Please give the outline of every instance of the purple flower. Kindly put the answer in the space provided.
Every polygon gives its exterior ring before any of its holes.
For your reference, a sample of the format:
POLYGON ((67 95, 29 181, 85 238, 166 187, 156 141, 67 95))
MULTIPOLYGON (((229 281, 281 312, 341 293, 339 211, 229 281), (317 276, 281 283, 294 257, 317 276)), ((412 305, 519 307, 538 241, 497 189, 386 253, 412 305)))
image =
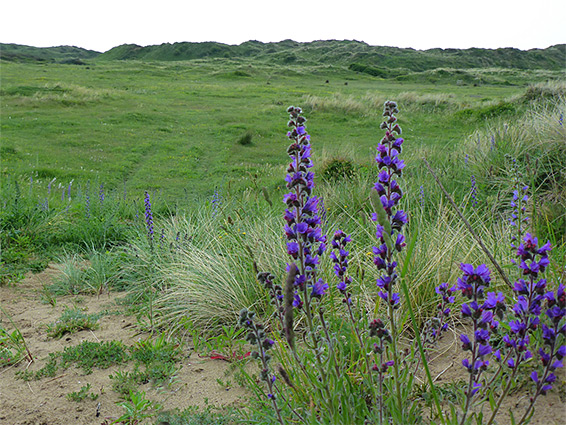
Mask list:
POLYGON ((482 327, 488 325, 490 325, 492 322, 494 317, 493 312, 489 310, 484 310, 480 318, 480 323, 478 324, 482 327))
POLYGON ((297 309, 301 309, 303 305, 303 303, 300 297, 296 292, 294 295, 293 304, 293 306, 297 308, 297 309))
POLYGON ((472 345, 470 340, 468 336, 464 334, 460 335, 460 337, 462 344, 462 350, 466 351, 470 351, 472 349, 472 345))
POLYGON ((479 344, 478 351, 478 355, 481 357, 485 356, 491 353, 492 353, 492 347, 489 345, 485 345, 479 344))
POLYGON ((460 268, 464 272, 464 276, 470 283, 478 281, 482 281, 486 286, 491 280, 490 275, 490 271, 486 265, 482 264, 475 269, 474 269, 472 265, 468 264, 461 263, 460 268))
POLYGON ((471 309, 470 308, 469 304, 465 303, 463 305, 462 303, 461 311, 462 317, 471 317, 473 313, 471 309))
POLYGON ((482 385, 481 384, 476 382, 475 384, 474 382, 471 393, 472 396, 478 392, 482 385))
POLYGON ((293 259, 297 259, 299 250, 299 246, 297 242, 289 242, 287 245, 287 253, 293 257, 293 259))
POLYGON ((328 289, 328 284, 326 283, 321 279, 319 279, 312 287, 312 291, 311 296, 316 298, 320 298, 321 297, 325 294, 328 289))
POLYGON ((302 115, 301 108, 291 106, 286 110, 290 115, 288 136, 291 142, 287 149, 290 160, 285 180, 289 193, 284 195, 283 200, 287 207, 284 214, 285 224, 284 229, 287 240, 287 252, 296 263, 298 273, 295 279, 296 290, 293 305, 298 308, 302 307, 304 303, 310 304, 311 300, 321 298, 327 291, 328 285, 320 279, 315 281, 320 258, 326 248, 326 239, 320 227, 322 221, 318 214, 319 202, 322 206, 322 201, 312 194, 314 187, 314 173, 308 169, 312 167, 310 137, 307 133, 305 125, 306 120, 302 115), (307 288, 311 288, 310 297, 307 292, 307 288))
POLYGON ((505 309, 504 296, 501 292, 496 293, 492 292, 488 292, 490 293, 487 293, 487 298, 484 304, 484 308, 495 310, 496 309, 505 309))
POLYGON ((474 333, 475 339, 478 343, 484 343, 488 341, 490 337, 490 333, 488 330, 484 329, 479 329, 474 333))
POLYGON ((350 302, 349 294, 347 292, 347 287, 351 280, 346 274, 348 265, 348 260, 349 252, 345 248, 351 240, 350 236, 346 235, 342 230, 337 230, 335 233, 331 242, 333 249, 330 256, 334 264, 335 275, 339 278, 339 282, 336 287, 344 294, 344 300, 348 305, 350 302))

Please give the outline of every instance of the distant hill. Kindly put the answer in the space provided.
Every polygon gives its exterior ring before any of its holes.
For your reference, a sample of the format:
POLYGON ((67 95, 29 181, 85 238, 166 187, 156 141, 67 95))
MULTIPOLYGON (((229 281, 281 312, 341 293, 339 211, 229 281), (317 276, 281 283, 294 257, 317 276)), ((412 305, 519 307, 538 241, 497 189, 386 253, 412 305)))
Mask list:
POLYGON ((525 51, 513 48, 487 49, 438 49, 420 50, 369 45, 363 42, 344 40, 331 40, 302 43, 291 40, 285 40, 280 42, 266 43, 255 41, 247 41, 237 46, 214 42, 190 43, 192 42, 168 43, 143 47, 138 45, 128 44, 117 46, 102 54, 93 51, 67 46, 48 48, 38 48, 8 44, 0 44, 3 60, 33 60, 56 61, 92 59, 104 61, 115 60, 178 61, 211 58, 225 58, 236 59, 249 58, 269 64, 291 64, 312 65, 323 64, 344 66, 356 71, 378 76, 388 76, 388 70, 396 69, 419 72, 441 68, 486 68, 490 67, 524 69, 564 70, 566 66, 566 44, 560 44, 544 49, 533 49, 525 51))
POLYGON ((0 43, 0 59, 9 61, 30 62, 49 62, 72 63, 80 63, 84 60, 96 58, 102 53, 73 46, 63 46, 43 48, 14 44, 10 44, 0 43))
POLYGON ((526 51, 512 48, 493 49, 432 49, 423 51, 393 47, 371 46, 363 42, 342 40, 317 41, 301 43, 290 40, 274 43, 264 43, 257 41, 250 41, 237 45, 229 45, 215 42, 193 43, 188 42, 156 45, 144 47, 136 45, 120 45, 100 55, 99 60, 149 60, 162 61, 185 60, 218 57, 225 58, 252 58, 269 63, 280 64, 298 63, 307 65, 326 64, 349 66, 353 64, 386 69, 399 68, 414 71, 422 71, 440 68, 477 68, 494 67, 505 68, 561 70, 566 66, 566 44, 557 45, 544 49, 534 49, 526 51))

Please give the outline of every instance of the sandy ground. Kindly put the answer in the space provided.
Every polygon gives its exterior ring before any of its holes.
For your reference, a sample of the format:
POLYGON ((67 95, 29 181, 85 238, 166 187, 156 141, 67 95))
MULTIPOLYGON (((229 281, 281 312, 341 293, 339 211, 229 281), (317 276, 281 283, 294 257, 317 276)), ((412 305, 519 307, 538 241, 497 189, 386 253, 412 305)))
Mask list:
MULTIPOLYGON (((22 333, 35 360, 31 365, 26 360, 16 366, 0 369, 0 425, 51 425, 64 424, 68 425, 99 424, 106 418, 118 417, 125 411, 114 403, 124 401, 111 389, 112 383, 109 376, 118 370, 128 370, 128 365, 115 366, 108 369, 94 369, 92 374, 84 375, 83 371, 74 367, 64 370, 60 368, 55 377, 26 382, 15 378, 16 372, 26 369, 37 370, 43 366, 50 352, 62 351, 66 347, 76 345, 85 340, 96 342, 118 340, 129 346, 149 335, 139 333, 134 318, 120 314, 105 315, 99 320, 100 328, 94 331, 83 331, 56 339, 47 337, 46 326, 59 318, 66 306, 85 308, 89 314, 105 310, 116 311, 115 294, 99 296, 59 297, 55 307, 40 302, 40 292, 44 284, 49 284, 59 271, 51 265, 44 272, 34 275, 29 275, 17 285, 0 287, 0 299, 4 310, 9 314, 22 333), (96 400, 86 399, 81 402, 68 401, 66 394, 77 391, 86 384, 91 384, 91 393, 100 394, 96 400), (100 402, 99 417, 95 413, 100 402)), ((177 408, 182 410, 190 406, 204 407, 207 403, 215 406, 236 405, 246 394, 245 390, 234 383, 233 377, 224 376, 229 364, 225 361, 199 357, 190 347, 185 347, 186 357, 178 364, 180 368, 171 386, 157 390, 149 383, 140 387, 140 391, 145 391, 148 399, 158 402, 167 410, 177 408), (230 388, 220 386, 216 379, 233 382, 230 388)), ((10 329, 9 323, 4 316, 3 325, 10 329)))
MULTIPOLYGON (((0 287, 0 298, 3 308, 11 317, 22 333, 35 360, 31 365, 26 360, 15 366, 0 369, 0 425, 73 425, 100 424, 106 418, 115 418, 123 414, 123 409, 115 404, 122 399, 111 388, 110 375, 118 370, 128 370, 128 366, 115 366, 105 370, 95 369, 92 374, 84 375, 82 371, 73 367, 64 370, 60 368, 55 377, 26 382, 15 378, 16 372, 26 369, 37 370, 43 366, 49 354, 80 343, 85 340, 96 342, 118 340, 129 346, 142 339, 148 338, 148 334, 140 334, 134 318, 120 314, 115 302, 116 294, 105 294, 101 296, 58 297, 55 307, 41 302, 40 294, 44 284, 50 284, 59 271, 52 265, 43 272, 28 276, 16 285, 0 287), (114 311, 118 314, 105 315, 99 320, 100 328, 95 331, 83 331, 56 339, 47 337, 46 326, 59 318, 66 307, 83 307, 89 314, 107 310, 114 311), (68 401, 66 394, 78 390, 86 384, 91 384, 91 392, 100 395, 96 400, 85 399, 81 402, 68 401), (95 415, 100 402, 99 416, 95 415)), ((138 388, 146 393, 148 399, 161 403, 166 410, 178 408, 182 410, 190 406, 204 407, 207 403, 216 406, 237 405, 246 397, 246 391, 234 383, 234 379, 225 375, 229 365, 226 361, 200 357, 189 347, 185 347, 185 355, 179 365, 179 370, 173 383, 166 388, 156 389, 149 383, 138 388), (216 379, 226 382, 231 381, 233 385, 228 388, 219 384, 216 379)), ((437 350, 431 354, 430 366, 432 375, 439 384, 452 382, 463 378, 461 363, 463 357, 457 333, 450 333, 443 338, 437 350)), ((545 397, 540 397, 531 425, 566 425, 566 404, 559 398, 559 391, 554 390, 545 397)), ((528 402, 528 397, 524 391, 509 396, 498 417, 498 424, 510 424, 508 410, 512 409, 517 419, 521 417, 528 402)), ((565 374, 563 369, 555 386, 564 393, 565 374)), ((423 370, 419 370, 415 375, 417 380, 424 380, 423 370)), ((3 317, 4 327, 9 322, 3 317)))

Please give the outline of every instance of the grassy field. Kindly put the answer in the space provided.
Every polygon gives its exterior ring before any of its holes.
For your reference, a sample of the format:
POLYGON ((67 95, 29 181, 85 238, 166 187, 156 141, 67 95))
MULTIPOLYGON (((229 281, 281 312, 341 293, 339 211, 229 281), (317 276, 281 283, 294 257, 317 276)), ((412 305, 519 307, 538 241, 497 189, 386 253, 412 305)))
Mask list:
MULTIPOLYGON (((329 67, 268 67, 217 59, 179 63, 103 62, 82 66, 49 64, 39 65, 2 63, 2 176, 34 176, 45 181, 55 177, 63 184, 73 179, 77 182, 101 181, 109 188, 124 188, 139 195, 144 190, 161 190, 168 199, 175 199, 186 190, 191 197, 211 196, 215 187, 225 186, 238 191, 251 185, 250 175, 259 174, 257 184, 272 189, 281 184, 281 167, 284 163, 284 109, 291 104, 301 104, 307 112, 317 151, 327 157, 346 156, 361 164, 369 165, 376 140, 376 117, 385 98, 397 98, 405 105, 402 120, 410 144, 421 149, 436 148, 446 157, 459 150, 465 137, 489 118, 506 118, 523 107, 515 102, 508 108, 496 106, 524 94, 524 84, 504 86, 481 86, 418 82, 398 83, 329 67), (247 134, 251 134, 251 142, 246 146, 237 142, 247 134), (458 114, 468 108, 471 114, 458 114)), ((534 74, 534 81, 547 79, 548 73, 534 74)))
MULTIPOLYGON (((216 58, 179 62, 108 61, 88 60, 85 65, 1 62, 2 109, 0 159, 1 284, 17 285, 27 271, 40 272, 50 262, 60 263, 64 277, 41 295, 55 306, 57 296, 119 292, 126 312, 135 315, 139 329, 152 332, 168 329, 171 337, 182 335, 232 353, 231 346, 242 343, 235 326, 239 310, 253 308, 273 330, 279 325, 267 289, 258 283, 257 272, 270 271, 282 283, 288 258, 283 228, 285 177, 288 164, 287 106, 302 106, 311 138, 317 195, 324 199, 322 229, 330 237, 339 228, 352 236, 349 271, 353 278, 351 288, 361 323, 378 313, 396 323, 399 344, 406 344, 436 315, 436 287, 441 282, 455 283, 461 275, 460 262, 492 265, 463 220, 471 226, 512 280, 520 279, 509 244, 515 230, 508 225, 513 191, 529 185, 528 230, 554 246, 545 275, 553 289, 565 279, 566 251, 566 133, 563 126, 566 86, 559 71, 487 69, 438 69, 386 80, 340 66, 271 66, 253 60, 216 58), (409 292, 395 313, 381 302, 375 284, 380 275, 371 253, 376 237, 368 194, 379 176, 374 157, 383 132, 380 128, 384 101, 397 100, 404 141, 401 157, 407 163, 400 181, 404 196, 400 205, 410 217, 404 231, 409 249, 396 254, 409 292), (425 167, 425 157, 464 216, 460 218, 425 167)), ((359 401, 368 394, 359 393, 364 369, 354 333, 344 322, 345 315, 338 307, 340 293, 334 288, 322 302, 331 331, 347 335, 335 355, 347 366, 334 385, 351 387, 352 411, 378 414, 359 401)), ((321 408, 336 416, 346 410, 325 402, 317 378, 305 372, 299 388, 287 391, 296 408, 315 422, 321 408), (309 414, 307 409, 310 384, 317 395, 309 414)), ((399 423, 422 423, 422 416, 404 417, 396 404, 404 396, 418 409, 433 409, 433 392, 425 388, 388 400, 387 412, 399 423)), ((335 280, 331 258, 321 257, 319 276, 327 282, 335 280)), ((494 270, 492 287, 511 299, 515 294, 494 270)), ((266 396, 256 376, 248 376, 247 385, 260 397, 266 396)), ((294 360, 281 341, 278 362, 290 365, 294 360)), ((274 418, 256 405, 257 423, 273 423, 274 418)), ((302 315, 296 328, 299 333, 310 326, 302 315)), ((460 393, 447 389, 446 401, 460 393)), ((24 357, 22 342, 12 342, 24 357)), ((392 387, 404 380, 396 374, 392 387)))

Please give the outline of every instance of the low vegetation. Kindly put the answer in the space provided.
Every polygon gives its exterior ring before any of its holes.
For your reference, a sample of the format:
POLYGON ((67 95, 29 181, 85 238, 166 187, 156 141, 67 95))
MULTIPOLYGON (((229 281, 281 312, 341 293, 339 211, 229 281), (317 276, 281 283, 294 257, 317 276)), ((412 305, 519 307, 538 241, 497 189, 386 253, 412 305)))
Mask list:
MULTIPOLYGON (((402 72, 388 65, 344 63, 334 69, 309 63, 300 55, 319 55, 327 45, 294 46, 296 59, 289 59, 291 42, 283 42, 271 52, 287 65, 271 66, 263 62, 223 57, 223 46, 199 45, 214 57, 183 62, 122 62, 87 59, 89 69, 75 65, 2 62, 3 134, 0 194, 0 283, 16 286, 26 273, 41 271, 51 262, 59 264, 60 277, 44 287, 41 298, 55 307, 61 297, 114 294, 121 309, 136 318, 137 327, 153 336, 128 346, 118 341, 85 342, 51 353, 40 366, 17 373, 24 381, 51 378, 72 365, 87 373, 112 366, 112 390, 120 394, 124 414, 113 423, 404 423, 492 423, 504 413, 500 396, 528 390, 534 400, 560 388, 558 372, 564 356, 564 268, 566 264, 565 85, 559 72, 476 67, 454 63, 402 72), (185 343, 233 362, 237 380, 253 395, 242 411, 164 411, 139 388, 146 383, 166 389, 175 379, 185 343), (436 342, 447 329, 458 332, 467 358, 460 380, 441 385, 429 375, 412 373, 428 363, 436 342), (520 323, 541 323, 518 336, 520 323), (526 301, 537 318, 519 312, 526 301), (288 127, 284 110, 292 103, 304 109, 291 108, 288 127), (390 98, 398 102, 389 105, 383 118, 383 104, 390 98)), ((23 336, 4 313, 0 325, 0 367, 8 367, 30 356, 23 336)), ((95 328, 104 313, 91 314, 75 306, 45 329, 51 338, 95 328)), ((67 396, 77 403, 98 396, 87 384, 67 396)), ((537 405, 526 403, 516 424, 531 420, 537 405)), ((121 46, 106 54, 135 58, 133 46, 121 46)), ((190 53, 195 46, 170 45, 166 51, 190 53)), ((251 54, 264 48, 251 42, 237 47, 251 54)), ((434 57, 452 58, 451 52, 430 52, 434 57)))

